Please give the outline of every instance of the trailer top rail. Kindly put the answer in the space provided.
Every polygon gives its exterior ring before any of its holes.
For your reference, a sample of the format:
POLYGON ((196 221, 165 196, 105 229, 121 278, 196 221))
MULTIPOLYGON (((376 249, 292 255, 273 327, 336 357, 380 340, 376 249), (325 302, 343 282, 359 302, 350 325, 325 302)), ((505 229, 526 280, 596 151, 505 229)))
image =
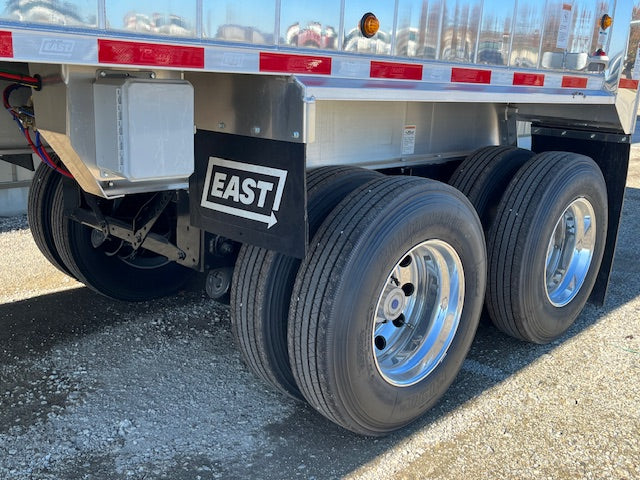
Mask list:
MULTIPOLYGON (((490 91, 509 101, 539 103, 538 93, 548 95, 544 103, 614 103, 617 88, 637 91, 638 80, 622 75, 631 10, 621 8, 624 2, 574 0, 570 2, 522 0, 507 6, 494 0, 469 0, 454 2, 329 0, 324 2, 278 0, 241 2, 210 0, 136 2, 135 6, 119 0, 6 1, 0 8, 0 58, 22 62, 101 66, 124 66, 255 74, 287 74, 356 79, 383 89, 412 90, 412 86, 395 81, 430 84, 448 90, 447 101, 465 100, 458 95, 465 90, 479 101, 494 101, 483 93, 490 91), (363 32, 364 22, 373 13, 373 31, 363 32), (611 29, 603 23, 606 17, 616 19, 611 29)), ((414 88, 421 92, 435 88, 423 85, 414 88)))

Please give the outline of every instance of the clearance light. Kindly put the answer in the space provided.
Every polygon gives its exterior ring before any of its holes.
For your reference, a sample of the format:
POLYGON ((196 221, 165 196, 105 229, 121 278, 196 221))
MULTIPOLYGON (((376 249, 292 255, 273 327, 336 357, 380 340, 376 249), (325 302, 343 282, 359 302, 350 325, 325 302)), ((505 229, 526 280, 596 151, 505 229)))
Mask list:
POLYGON ((361 20, 359 25, 361 33, 364 37, 369 38, 373 37, 378 31, 380 26, 380 23, 376 16, 370 12, 364 15, 361 20))
POLYGON ((613 19, 607 14, 606 14, 601 18, 600 25, 603 31, 607 29, 612 25, 613 19))

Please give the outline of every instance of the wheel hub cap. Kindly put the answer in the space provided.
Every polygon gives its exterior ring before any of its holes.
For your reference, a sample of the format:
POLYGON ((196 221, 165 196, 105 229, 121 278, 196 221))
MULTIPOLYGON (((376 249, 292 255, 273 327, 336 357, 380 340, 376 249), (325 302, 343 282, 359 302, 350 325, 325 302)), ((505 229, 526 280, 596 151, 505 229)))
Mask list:
POLYGON ((581 288, 588 273, 593 256, 596 238, 596 221, 594 209, 590 202, 585 198, 578 198, 571 203, 559 218, 549 241, 546 258, 545 273, 545 286, 548 299, 555 307, 563 307, 573 300, 581 288))
POLYGON ((406 297, 403 290, 397 287, 391 289, 384 300, 383 304, 382 317, 389 321, 397 319, 404 309, 406 304, 406 297))

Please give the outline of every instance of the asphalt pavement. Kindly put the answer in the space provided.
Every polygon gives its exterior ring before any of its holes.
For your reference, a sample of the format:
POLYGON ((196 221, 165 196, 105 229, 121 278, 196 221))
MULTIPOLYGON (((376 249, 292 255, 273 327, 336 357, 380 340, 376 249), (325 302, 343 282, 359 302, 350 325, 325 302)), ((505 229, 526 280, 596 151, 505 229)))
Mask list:
POLYGON ((294 479, 352 478, 357 479, 502 479, 640 479, 640 320, 640 148, 634 147, 620 237, 608 299, 603 307, 588 305, 572 328, 559 340, 543 347, 513 340, 483 323, 462 371, 441 402, 416 423, 382 440, 358 437, 332 424, 305 405, 272 392, 247 371, 233 345, 227 308, 204 297, 198 282, 176 296, 158 301, 133 304, 112 301, 97 295, 51 267, 34 246, 24 217, 0 219, 0 478, 5 479, 294 479))

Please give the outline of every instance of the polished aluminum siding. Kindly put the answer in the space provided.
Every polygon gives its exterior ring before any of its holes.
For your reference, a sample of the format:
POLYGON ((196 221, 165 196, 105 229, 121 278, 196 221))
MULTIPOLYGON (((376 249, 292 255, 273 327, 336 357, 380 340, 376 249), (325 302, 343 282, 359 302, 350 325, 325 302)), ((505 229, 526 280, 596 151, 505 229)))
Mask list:
POLYGON ((503 110, 495 104, 475 104, 471 105, 406 102, 397 101, 389 102, 362 101, 355 104, 343 101, 318 101, 315 114, 316 141, 307 146, 307 168, 313 168, 328 165, 355 165, 373 168, 406 167, 415 165, 441 163, 450 159, 463 157, 480 145, 498 144, 501 140, 498 119, 503 110), (416 134, 409 151, 405 151, 404 126, 414 127, 416 134), (454 135, 450 132, 463 132, 465 135, 454 135))
MULTIPOLYGON (((304 53, 330 67, 322 73, 331 77, 330 94, 336 87, 335 79, 352 79, 363 88, 366 99, 391 101, 408 88, 418 90, 414 101, 434 101, 431 89, 447 102, 501 102, 519 105, 520 116, 544 120, 547 103, 561 104, 547 118, 563 120, 563 104, 579 105, 614 104, 620 121, 597 125, 629 132, 633 126, 637 87, 628 81, 619 89, 620 80, 638 79, 640 70, 634 67, 637 37, 629 38, 629 23, 640 0, 518 0, 508 3, 498 0, 274 0, 270 1, 194 0, 181 1, 169 0, 130 2, 115 0, 17 0, 0 2, 0 28, 11 37, 14 61, 71 65, 163 65, 162 47, 156 47, 155 63, 145 63, 143 57, 132 61, 116 55, 99 60, 96 41, 139 39, 161 43, 183 44, 203 52, 202 63, 168 64, 166 68, 250 74, 288 73, 302 75, 312 73, 298 67, 289 70, 282 56, 274 69, 263 69, 262 56, 275 51, 297 54, 304 53), (368 40, 356 28, 362 15, 370 10, 380 18, 380 31, 368 40), (476 85, 453 73, 456 68, 468 69, 471 65, 485 77, 484 86, 476 85), (521 75, 545 73, 544 86, 515 82, 514 71, 521 75), (605 11, 614 17, 614 26, 603 34, 597 24, 605 11), (592 54, 598 49, 606 50, 610 64, 598 63, 592 54), (414 81, 413 85, 399 85, 399 79, 414 81), (381 59, 389 59, 395 66, 386 65, 381 59), (562 75, 569 75, 567 86, 562 75), (390 79, 381 84, 379 77, 390 79), (577 74, 577 85, 571 84, 577 74)), ((591 111, 572 113, 563 124, 588 127, 594 118, 591 111)), ((339 92, 340 98, 356 93, 352 87, 339 92)))
MULTIPOLYGON (((117 0, 5 0, 0 8, 0 21, 101 32, 124 33, 136 36, 233 43, 246 45, 292 47, 297 49, 351 52, 370 55, 442 60, 448 62, 572 70, 577 71, 585 69, 584 55, 589 55, 599 48, 608 49, 609 38, 599 36, 598 21, 604 13, 614 14, 616 0, 519 0, 507 3, 502 0, 322 0, 246 0, 241 2, 233 0, 160 0, 136 2, 117 0), (380 19, 380 31, 370 39, 363 37, 358 28, 359 20, 370 10, 380 19), (558 41, 564 26, 568 36, 564 41, 558 41), (570 9, 569 22, 563 26, 562 19, 567 17, 567 5, 570 9), (583 55, 566 58, 567 54, 583 55)), ((631 11, 630 2, 617 0, 631 11)))

